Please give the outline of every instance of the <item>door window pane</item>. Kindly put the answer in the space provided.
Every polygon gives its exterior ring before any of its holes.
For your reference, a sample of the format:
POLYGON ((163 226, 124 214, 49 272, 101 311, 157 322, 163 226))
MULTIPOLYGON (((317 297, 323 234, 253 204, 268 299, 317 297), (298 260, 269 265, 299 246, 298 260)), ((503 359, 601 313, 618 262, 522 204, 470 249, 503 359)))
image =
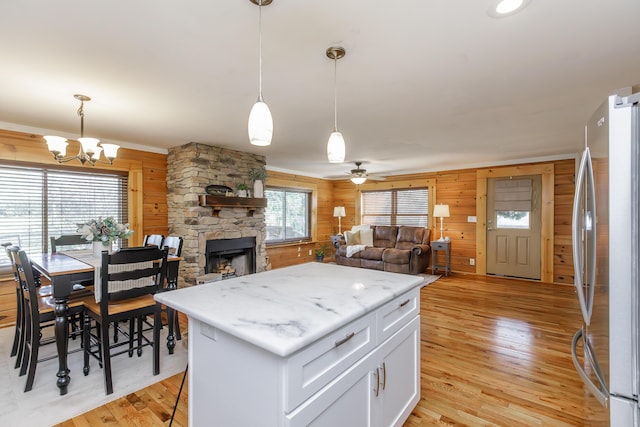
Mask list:
POLYGON ((521 211, 496 211, 496 223, 498 228, 509 229, 529 229, 530 213, 521 211))

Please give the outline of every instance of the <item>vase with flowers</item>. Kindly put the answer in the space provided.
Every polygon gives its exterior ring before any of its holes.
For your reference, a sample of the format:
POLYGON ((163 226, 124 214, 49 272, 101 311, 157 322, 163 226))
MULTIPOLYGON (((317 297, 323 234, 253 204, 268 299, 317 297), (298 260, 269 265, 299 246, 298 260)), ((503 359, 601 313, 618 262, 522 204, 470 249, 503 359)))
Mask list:
POLYGON ((118 239, 124 239, 128 238, 133 234, 133 230, 129 230, 129 224, 125 224, 119 223, 112 215, 104 218, 93 219, 81 224, 77 224, 77 230, 86 241, 93 242, 93 247, 94 255, 101 256, 101 252, 106 250, 111 254, 113 242, 118 239))

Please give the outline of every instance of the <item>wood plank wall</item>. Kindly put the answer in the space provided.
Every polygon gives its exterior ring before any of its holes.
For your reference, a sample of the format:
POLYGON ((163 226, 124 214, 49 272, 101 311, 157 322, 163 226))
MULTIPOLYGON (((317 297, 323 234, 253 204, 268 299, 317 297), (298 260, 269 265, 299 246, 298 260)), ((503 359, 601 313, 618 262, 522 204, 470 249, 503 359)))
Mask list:
MULTIPOLYGON (((359 188, 348 180, 331 181, 299 175, 270 171, 268 180, 288 183, 293 186, 316 186, 316 195, 313 207, 314 226, 312 231, 313 241, 268 247, 267 251, 271 268, 279 268, 315 260, 314 252, 320 242, 330 243, 330 236, 338 231, 337 218, 333 217, 333 206, 345 206, 347 216, 342 219, 342 229, 347 230, 359 222, 358 214, 359 188)), ((377 184, 369 181, 368 185, 390 186, 395 183, 425 180, 432 183, 430 189, 435 198, 430 200, 431 204, 440 203, 450 204, 451 217, 444 220, 445 234, 452 238, 452 268, 454 272, 475 273, 475 266, 470 265, 469 260, 476 256, 476 237, 475 224, 467 222, 467 216, 476 216, 476 182, 477 168, 392 176, 377 184)), ((166 155, 121 148, 113 167, 100 165, 104 169, 126 170, 140 167, 142 171, 142 190, 141 223, 135 234, 141 239, 144 234, 169 234, 167 218, 166 187, 166 155)), ((554 191, 555 210, 554 215, 553 283, 573 284, 570 222, 573 199, 575 159, 552 161, 555 170, 554 191)), ((9 131, 0 130, 0 160, 55 164, 41 136, 9 131)), ((433 239, 439 237, 439 223, 432 221, 431 226, 433 239)), ((75 153, 77 148, 72 141, 68 153, 75 153)), ((78 162, 70 162, 69 167, 81 167, 78 162)))

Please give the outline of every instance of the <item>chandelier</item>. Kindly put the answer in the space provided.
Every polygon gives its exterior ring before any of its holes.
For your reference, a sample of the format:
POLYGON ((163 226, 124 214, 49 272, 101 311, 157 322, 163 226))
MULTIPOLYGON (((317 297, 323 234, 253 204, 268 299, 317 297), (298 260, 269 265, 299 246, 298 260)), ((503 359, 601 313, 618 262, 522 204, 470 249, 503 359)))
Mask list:
POLYGON ((98 145, 100 141, 96 138, 84 137, 84 102, 92 99, 86 95, 75 94, 73 97, 82 103, 76 113, 80 116, 80 138, 77 139, 80 144, 78 155, 69 156, 65 156, 68 143, 66 138, 58 136, 47 135, 43 137, 47 143, 50 152, 59 163, 67 162, 75 159, 79 160, 82 164, 88 163, 93 166, 96 162, 111 164, 116 157, 119 146, 114 144, 107 144, 103 143, 98 145), (100 156, 103 151, 107 161, 100 159, 100 156))

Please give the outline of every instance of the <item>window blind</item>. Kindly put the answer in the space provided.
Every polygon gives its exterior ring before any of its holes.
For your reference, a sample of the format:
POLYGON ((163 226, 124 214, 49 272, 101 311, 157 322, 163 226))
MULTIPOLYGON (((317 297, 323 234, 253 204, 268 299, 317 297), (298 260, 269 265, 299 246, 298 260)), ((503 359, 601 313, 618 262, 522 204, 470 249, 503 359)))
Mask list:
POLYGON ((428 188, 417 188, 415 189, 399 189, 362 192, 362 222, 366 224, 377 225, 406 225, 413 226, 428 227, 428 188))
MULTIPOLYGON (((85 172, 7 165, 0 165, 0 243, 9 242, 20 247, 28 252, 45 252, 49 250, 49 236, 57 236, 77 233, 77 224, 99 217, 113 216, 120 222, 127 222, 128 214, 128 180, 126 175, 104 173, 95 171, 85 172)), ((0 253, 0 271, 4 272, 11 265, 3 249, 0 253)))

